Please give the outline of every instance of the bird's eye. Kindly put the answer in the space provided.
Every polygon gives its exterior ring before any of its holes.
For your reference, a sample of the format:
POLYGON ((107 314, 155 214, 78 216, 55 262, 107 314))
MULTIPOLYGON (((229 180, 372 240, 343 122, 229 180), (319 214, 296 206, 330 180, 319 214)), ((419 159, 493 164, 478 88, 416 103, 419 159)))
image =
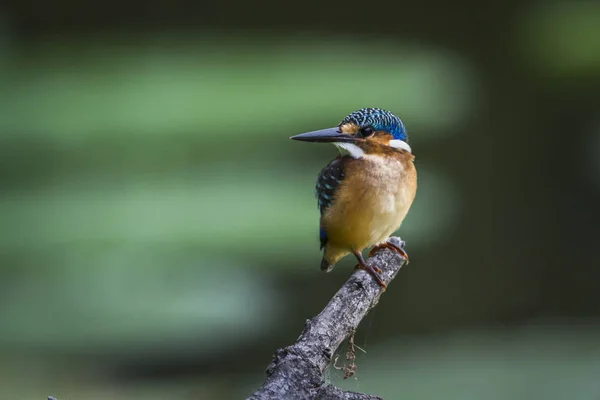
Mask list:
POLYGON ((370 136, 374 133, 374 129, 370 126, 369 126, 362 128, 359 132, 360 136, 365 137, 365 138, 370 136))

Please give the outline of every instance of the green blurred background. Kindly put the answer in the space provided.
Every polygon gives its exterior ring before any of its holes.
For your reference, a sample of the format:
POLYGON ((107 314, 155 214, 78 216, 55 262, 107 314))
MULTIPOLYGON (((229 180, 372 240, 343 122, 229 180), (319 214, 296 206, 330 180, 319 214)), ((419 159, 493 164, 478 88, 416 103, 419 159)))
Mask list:
POLYGON ((367 351, 359 355, 357 380, 342 381, 342 371, 328 371, 327 379, 346 388, 398 399, 600 399, 600 265, 597 252, 600 235, 600 2, 464 1, 397 2, 378 5, 355 1, 285 3, 152 1, 55 2, 14 0, 0 8, 0 399, 39 400, 50 394, 62 399, 241 399, 261 384, 274 349, 294 342, 307 318, 314 317, 350 274, 354 263, 348 258, 330 275, 319 272, 318 213, 313 193, 316 174, 336 153, 335 148, 288 141, 292 134, 335 125, 349 112, 364 107, 382 107, 399 114, 406 124, 419 171, 420 187, 415 203, 400 233, 412 258, 358 331, 355 342, 367 351))

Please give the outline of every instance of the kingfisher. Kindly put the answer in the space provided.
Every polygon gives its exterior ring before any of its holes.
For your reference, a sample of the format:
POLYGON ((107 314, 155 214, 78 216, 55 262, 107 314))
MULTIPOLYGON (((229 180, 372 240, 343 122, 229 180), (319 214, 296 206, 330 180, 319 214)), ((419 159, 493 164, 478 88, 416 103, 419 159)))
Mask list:
POLYGON ((345 256, 351 253, 358 259, 357 268, 366 270, 384 290, 387 286, 380 275, 382 271, 366 262, 362 254, 364 249, 372 248, 369 257, 378 248, 388 248, 399 253, 408 262, 408 256, 403 249, 388 241, 390 235, 400 227, 414 200, 417 188, 417 175, 411 148, 408 143, 408 135, 401 119, 389 111, 378 108, 364 108, 347 115, 336 127, 314 131, 293 136, 289 139, 309 142, 332 143, 340 150, 340 154, 321 170, 317 178, 315 193, 320 213, 320 247, 324 251, 320 269, 328 273, 345 256))

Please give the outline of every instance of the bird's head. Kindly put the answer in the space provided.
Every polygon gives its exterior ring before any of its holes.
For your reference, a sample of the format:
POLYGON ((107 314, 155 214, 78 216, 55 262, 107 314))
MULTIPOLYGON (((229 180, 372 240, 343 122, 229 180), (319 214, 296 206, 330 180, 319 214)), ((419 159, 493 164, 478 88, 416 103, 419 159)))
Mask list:
POLYGON ((291 139, 295 140, 312 142, 333 143, 337 147, 346 151, 355 158, 359 158, 369 154, 378 154, 398 151, 402 150, 411 152, 406 131, 401 119, 388 111, 377 108, 364 108, 350 114, 343 119, 337 127, 314 131, 292 136, 291 139))

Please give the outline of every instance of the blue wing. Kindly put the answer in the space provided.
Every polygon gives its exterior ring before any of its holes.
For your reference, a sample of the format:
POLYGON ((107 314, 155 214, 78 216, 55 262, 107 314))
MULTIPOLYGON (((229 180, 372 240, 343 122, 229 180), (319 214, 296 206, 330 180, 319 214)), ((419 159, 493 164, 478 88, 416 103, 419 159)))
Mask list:
MULTIPOLYGON (((345 176, 344 167, 348 157, 342 157, 340 156, 331 161, 327 166, 322 169, 317 178, 315 192, 321 217, 330 206, 335 196, 335 194, 340 184, 343 180, 345 176)), ((327 234, 321 225, 320 230, 320 241, 321 249, 325 247, 328 241, 327 234)))

